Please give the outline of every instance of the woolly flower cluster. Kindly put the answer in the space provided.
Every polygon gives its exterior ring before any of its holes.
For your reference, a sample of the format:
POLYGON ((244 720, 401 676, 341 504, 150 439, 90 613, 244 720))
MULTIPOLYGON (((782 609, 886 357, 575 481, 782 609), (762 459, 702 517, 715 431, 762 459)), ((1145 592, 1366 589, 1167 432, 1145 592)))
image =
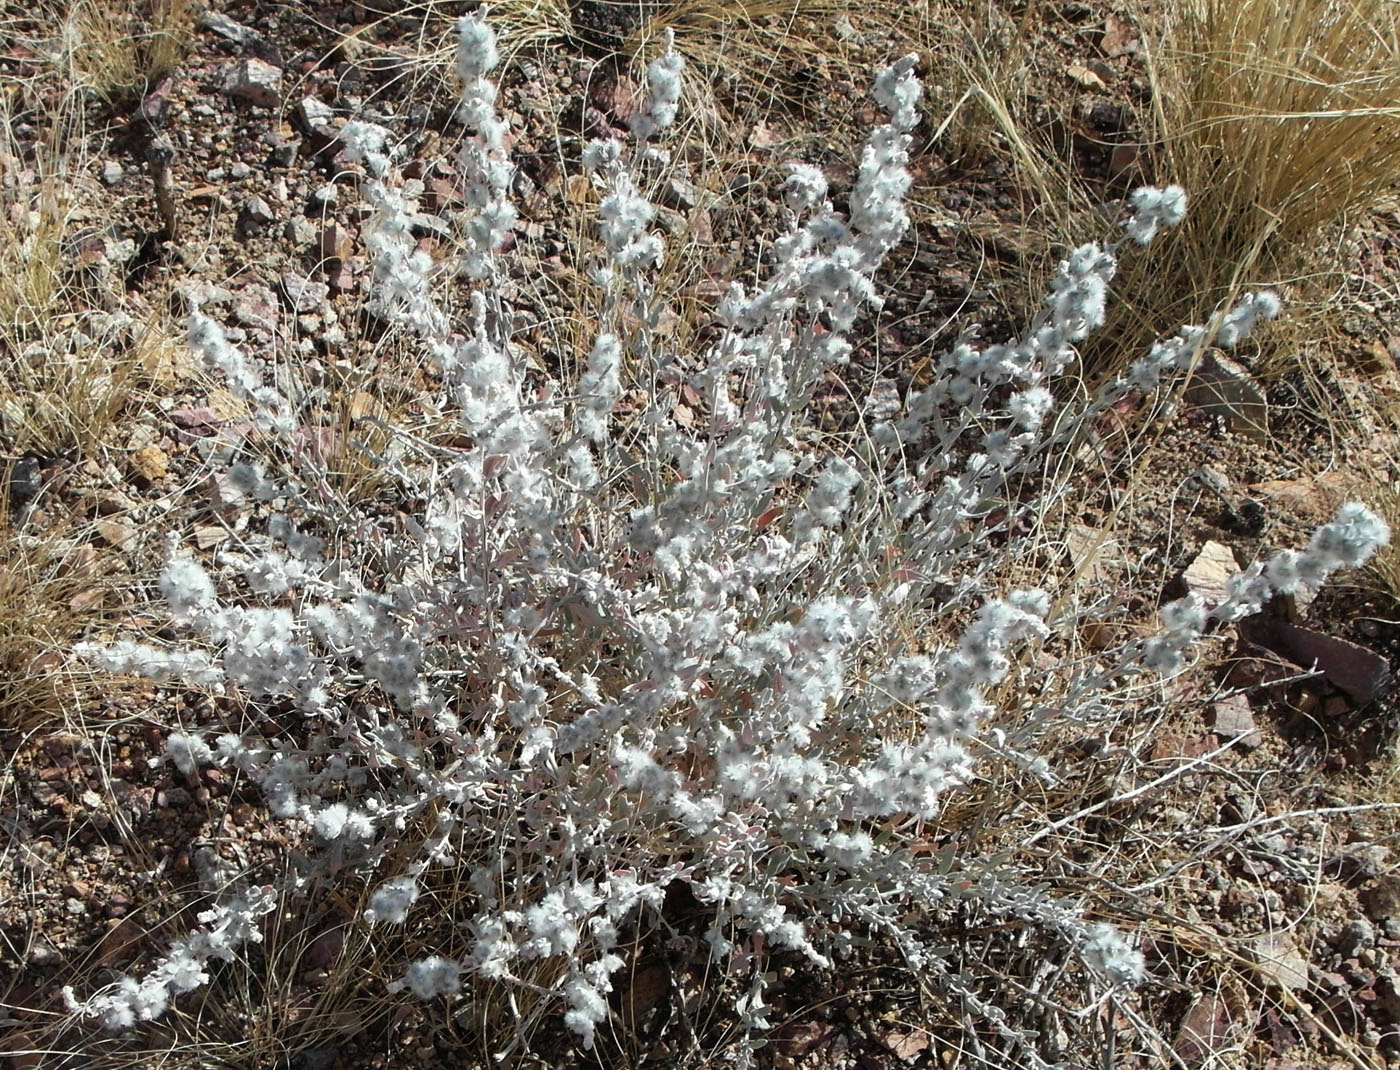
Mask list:
POLYGON ((1126 228, 1128 236, 1139 245, 1147 246, 1162 227, 1170 228, 1179 225, 1185 217, 1186 207, 1186 194, 1180 186, 1171 185, 1161 190, 1149 187, 1136 190, 1129 199, 1134 211, 1134 216, 1126 228))
POLYGON ((236 951, 245 944, 262 942, 260 919, 277 907, 277 897, 271 888, 257 888, 225 897, 225 902, 197 915, 203 927, 176 942, 141 981, 125 976, 111 990, 100 993, 83 1003, 78 1002, 70 985, 61 992, 70 1012, 98 1018, 107 1029, 129 1029, 140 1021, 150 1021, 163 1015, 176 997, 192 991, 209 980, 205 966, 213 959, 232 963, 237 958, 236 951))
MULTIPOLYGON (((974 1020, 986 1063, 1067 1064, 1035 1053, 1044 1007, 1088 1003, 1075 1016, 1098 1020, 1093 1002, 1142 981, 1147 964, 1129 936, 1045 890, 1039 861, 965 845, 949 822, 949 801, 977 788, 988 761, 1007 762, 1050 783, 1057 726, 1088 723, 1142 672, 1176 673, 1207 629, 1370 557, 1389 532, 1365 507, 1350 504, 1306 546, 1241 572, 1217 606, 1188 600, 1165 607, 1159 633, 1106 654, 1094 672, 1059 665, 1053 644, 1076 623, 1043 590, 998 591, 1017 523, 1034 524, 1058 491, 1027 489, 1103 408, 1192 364, 1211 340, 1233 346, 1280 310, 1273 294, 1253 294, 1207 327, 1186 326, 1089 401, 1057 404, 1056 381, 1103 317, 1118 246, 1089 243, 1068 252, 1028 328, 992 345, 965 331, 925 389, 872 394, 844 448, 810 432, 813 391, 849 358, 856 321, 882 307, 875 274, 909 229, 910 156, 921 96, 914 55, 895 60, 874 82, 885 120, 869 135, 843 212, 818 167, 794 162, 780 193, 786 211, 768 270, 723 291, 701 351, 677 353, 652 276, 666 258, 644 190, 665 157, 650 142, 676 121, 684 65, 672 38, 652 64, 632 143, 592 141, 581 163, 602 190, 590 270, 593 331, 577 382, 550 382, 511 337, 521 298, 500 261, 513 224, 507 132, 495 106, 496 37, 479 15, 457 23, 468 205, 463 272, 476 285, 458 333, 439 299, 443 272, 414 245, 386 128, 352 123, 341 136, 361 169, 374 313, 432 357, 454 426, 433 445, 400 428, 379 466, 396 509, 343 499, 305 431, 318 417, 262 386, 262 373, 202 314, 191 316, 191 347, 260 413, 268 453, 218 473, 259 508, 240 552, 205 562, 173 543, 159 579, 176 643, 86 642, 77 653, 99 669, 241 694, 248 714, 237 723, 188 726, 167 738, 164 756, 183 777, 215 765, 254 785, 307 852, 280 893, 361 895, 358 921, 383 933, 405 926, 429 953, 402 965, 390 991, 447 1003, 503 990, 518 1012, 518 1034, 495 1057, 517 1061, 549 1017, 590 1045, 609 1018, 614 978, 638 953, 681 954, 738 985, 728 1043, 741 1066, 762 1043, 775 956, 835 969, 860 946, 886 946, 974 1020), (1060 963, 1032 1014, 988 965, 1019 958, 1030 940, 1060 963), (950 956, 947 935, 973 918, 1018 950, 950 956), (677 388, 690 393, 694 420, 674 420, 677 388), (618 400, 640 387, 643 407, 620 414, 618 400)), ((117 1030, 157 1016, 207 977, 204 965, 258 939, 272 893, 212 882, 204 924, 144 971, 69 1005, 117 1030)), ((1134 194, 1122 230, 1134 245, 1181 221, 1185 197, 1171 187, 1134 194)))
POLYGON ((1391 532, 1384 520, 1359 503, 1349 503, 1341 507, 1335 520, 1317 529, 1304 551, 1283 550, 1262 564, 1256 563, 1229 580, 1225 598, 1209 608, 1197 593, 1169 604, 1161 609, 1163 632, 1144 643, 1142 664, 1167 676, 1183 669, 1187 650, 1204 632, 1210 620, 1229 622, 1257 613, 1275 594, 1296 594, 1301 587, 1317 591, 1335 570, 1362 566, 1390 540, 1391 532))
POLYGON ((668 28, 666 32, 666 51, 648 66, 648 94, 643 106, 631 119, 629 125, 634 138, 644 142, 674 123, 681 95, 681 78, 684 68, 684 59, 674 48, 674 31, 668 28))

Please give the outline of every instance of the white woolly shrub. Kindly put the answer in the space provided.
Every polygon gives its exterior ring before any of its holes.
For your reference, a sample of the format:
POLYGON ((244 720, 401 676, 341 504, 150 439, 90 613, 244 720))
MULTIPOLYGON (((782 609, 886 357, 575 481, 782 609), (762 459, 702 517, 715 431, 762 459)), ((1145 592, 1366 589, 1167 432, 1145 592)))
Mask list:
MULTIPOLYGON (((1090 401, 1057 408, 1056 379, 1075 361, 1075 344, 1102 323, 1118 243, 1070 250, 1025 333, 992 345, 965 333, 926 388, 864 412, 864 434, 837 448, 806 431, 813 388, 849 358, 853 325, 881 306, 877 272, 908 230, 908 160, 921 92, 911 54, 879 73, 874 94, 887 117, 865 143, 847 206, 838 209, 819 169, 795 163, 781 194, 788 213, 771 268, 751 289, 733 283, 716 306, 714 340, 684 363, 661 335, 652 274, 667 255, 635 169, 640 142, 661 138, 676 116, 684 64, 672 45, 650 68, 645 108, 631 124, 639 145, 593 142, 583 162, 601 194, 591 275, 605 294, 578 382, 547 382, 512 343, 508 274, 499 250, 514 220, 504 125, 487 75, 500 59, 490 27, 468 15, 459 25, 470 221, 462 241, 470 314, 455 324, 440 298, 453 273, 415 249, 385 130, 355 122, 341 136, 363 173, 372 310, 431 357, 460 432, 449 448, 398 431, 381 473, 422 510, 399 528, 339 497, 300 429, 311 422, 197 309, 190 318, 190 345, 259 415, 267 455, 239 462, 238 479, 262 500, 285 500, 264 528, 244 533, 252 553, 208 567, 176 546, 158 582, 188 643, 166 650, 126 641, 79 650, 98 668, 243 692, 252 720, 223 726, 212 749, 195 733, 170 736, 166 754, 186 774, 212 761, 251 780, 310 855, 294 890, 313 894, 331 880, 357 889, 376 936, 405 930, 453 934, 430 955, 403 963, 390 991, 425 1000, 464 1000, 493 986, 527 994, 513 1053, 552 1014, 587 1046, 605 1021, 629 939, 663 922, 666 893, 682 885, 707 914, 702 951, 735 983, 733 1056, 741 1061, 763 1040, 769 956, 794 954, 818 969, 836 968, 859 948, 885 947, 979 1024, 979 1043, 1035 1067, 1057 1062, 1012 1015, 1025 993, 949 950, 951 919, 975 915, 1071 961, 1061 998, 1085 1005, 1143 982, 1146 966, 1132 934, 1083 915, 1080 902, 1051 895, 1010 858, 918 849, 954 835, 947 808, 993 758, 1052 783, 1058 729, 1113 716, 1120 692, 1181 669, 1210 625, 1256 611, 1267 598, 1364 562, 1389 534, 1373 513, 1351 504, 1307 546, 1241 572, 1218 605, 1192 598, 1164 607, 1156 634, 1104 653, 1094 666, 1025 656, 1075 626, 1042 590, 995 590, 1014 545, 994 541, 1047 502, 1024 494, 1048 454, 1069 449, 1104 409, 1192 363, 1211 339, 1235 345, 1280 308, 1272 294, 1253 294, 1210 328, 1184 327, 1090 401), (664 386, 626 419, 614 411, 626 387, 674 382, 683 373, 703 401, 696 429, 676 425, 664 386), (260 713, 303 714, 293 733, 260 713), (432 889, 453 886, 449 917, 432 889)), ((73 1009, 118 1030, 158 1015, 258 932, 272 891, 227 889, 205 923, 142 975, 72 1000, 73 1009)), ((1172 187, 1134 193, 1122 230, 1137 245, 1181 220, 1186 198, 1172 187)))

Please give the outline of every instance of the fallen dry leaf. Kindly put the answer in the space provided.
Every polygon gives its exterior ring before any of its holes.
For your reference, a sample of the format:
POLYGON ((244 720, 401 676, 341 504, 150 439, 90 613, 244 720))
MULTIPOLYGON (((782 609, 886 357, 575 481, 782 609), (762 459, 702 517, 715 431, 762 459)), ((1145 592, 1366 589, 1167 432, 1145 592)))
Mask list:
POLYGON ((906 1033, 902 1032, 881 1030, 877 1035, 882 1044, 904 1063, 912 1065, 922 1053, 929 1049, 931 1043, 930 1036, 926 1031, 917 1029, 906 1033))
POLYGON ((1256 960, 1256 968, 1262 979, 1271 984, 1292 991, 1305 991, 1308 987, 1308 961, 1287 932, 1264 933, 1254 941, 1253 948, 1256 960))
POLYGON ((1198 1065, 1227 1050, 1233 1045, 1236 1026, 1226 1001, 1218 995, 1207 993, 1194 1003, 1182 1019, 1173 1047, 1177 1055, 1189 1065, 1198 1065))
POLYGON ((1247 748, 1259 745, 1262 741, 1257 730, 1249 703, 1243 694, 1235 694, 1213 704, 1213 731, 1223 739, 1242 739, 1241 745, 1247 748))
POLYGON ((1138 52, 1140 45, 1136 28, 1128 21, 1116 15, 1109 15, 1105 21, 1105 29, 1101 44, 1101 48, 1106 56, 1113 58, 1138 52))
POLYGON ((1068 66, 1065 73, 1075 82, 1083 88, 1100 90, 1107 89, 1106 84, 1098 74, 1086 66, 1076 64, 1068 66))
POLYGON ((1267 401, 1263 392, 1244 367, 1213 349, 1202 360, 1193 375, 1184 396, 1187 403, 1198 407, 1208 414, 1222 418, 1231 430, 1257 441, 1266 441, 1268 437, 1267 401))

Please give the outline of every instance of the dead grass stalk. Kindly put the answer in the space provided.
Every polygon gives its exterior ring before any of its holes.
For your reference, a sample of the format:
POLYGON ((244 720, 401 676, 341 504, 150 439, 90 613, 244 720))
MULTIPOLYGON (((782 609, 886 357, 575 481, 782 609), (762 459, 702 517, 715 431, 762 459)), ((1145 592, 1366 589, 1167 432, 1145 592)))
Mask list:
POLYGON ((1135 357, 1145 343, 1186 321, 1197 322, 1243 287, 1282 284, 1317 266, 1320 229, 1350 219, 1392 184, 1400 162, 1400 11, 1386 0, 1355 0, 1278 5, 1271 0, 1189 0, 1176 6, 1149 58, 1158 127, 1157 180, 1182 183, 1192 200, 1187 219, 1151 256, 1127 267, 1120 279, 1120 324, 1104 333, 1113 346, 1088 354, 1094 372, 1108 374, 1135 357))

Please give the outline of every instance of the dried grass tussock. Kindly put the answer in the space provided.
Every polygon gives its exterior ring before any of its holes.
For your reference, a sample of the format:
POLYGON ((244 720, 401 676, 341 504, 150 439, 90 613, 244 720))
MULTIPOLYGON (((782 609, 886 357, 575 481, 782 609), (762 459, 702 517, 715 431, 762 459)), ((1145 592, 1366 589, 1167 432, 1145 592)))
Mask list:
POLYGON ((1279 5, 1269 0, 1191 0, 1170 6, 1151 50, 1157 169, 1193 191, 1193 215, 1148 267, 1130 269, 1124 280, 1124 305, 1138 320, 1143 338, 1186 313, 1191 299, 1222 303, 1251 282, 1288 283, 1329 264, 1317 257, 1328 227, 1357 218, 1390 190, 1400 154, 1400 11, 1384 0, 1279 5))

